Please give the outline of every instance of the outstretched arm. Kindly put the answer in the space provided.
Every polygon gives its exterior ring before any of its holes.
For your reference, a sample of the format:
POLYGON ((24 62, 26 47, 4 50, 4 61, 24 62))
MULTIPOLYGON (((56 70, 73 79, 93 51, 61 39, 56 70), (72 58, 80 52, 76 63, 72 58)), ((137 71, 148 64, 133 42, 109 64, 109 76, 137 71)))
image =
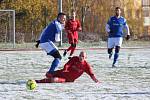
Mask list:
POLYGON ((91 78, 94 82, 99 83, 98 79, 96 78, 92 70, 91 66, 87 63, 87 67, 86 72, 91 78))
POLYGON ((98 78, 97 80, 94 74, 92 75, 90 75, 90 76, 94 82, 99 83, 98 78))

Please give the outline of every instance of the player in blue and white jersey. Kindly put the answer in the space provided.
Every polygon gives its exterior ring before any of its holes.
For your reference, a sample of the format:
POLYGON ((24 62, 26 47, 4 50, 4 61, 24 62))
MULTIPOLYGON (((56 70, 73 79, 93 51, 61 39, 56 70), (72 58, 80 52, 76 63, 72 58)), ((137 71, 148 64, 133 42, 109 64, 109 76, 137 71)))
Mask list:
POLYGON ((107 23, 105 28, 108 34, 108 42, 107 47, 108 45, 108 51, 109 57, 110 59, 113 53, 113 48, 115 48, 115 50, 113 62, 112 67, 115 67, 115 65, 118 59, 119 55, 120 48, 122 44, 123 38, 125 36, 126 36, 126 40, 128 40, 130 37, 129 27, 128 26, 125 18, 121 16, 121 9, 120 7, 116 7, 115 10, 115 16, 110 17, 110 18, 107 23), (124 28, 126 33, 125 35, 124 33, 124 28))
POLYGON ((59 13, 57 17, 58 18, 54 20, 45 28, 44 29, 41 34, 39 40, 37 42, 36 47, 38 47, 38 45, 44 50, 46 51, 47 55, 49 55, 53 57, 54 57, 54 59, 48 72, 49 73, 53 73, 56 68, 57 67, 59 66, 61 59, 62 58, 59 52, 57 47, 56 47, 54 43, 57 42, 61 41, 60 40, 60 32, 64 29, 64 25, 66 20, 66 14, 62 13, 59 13))

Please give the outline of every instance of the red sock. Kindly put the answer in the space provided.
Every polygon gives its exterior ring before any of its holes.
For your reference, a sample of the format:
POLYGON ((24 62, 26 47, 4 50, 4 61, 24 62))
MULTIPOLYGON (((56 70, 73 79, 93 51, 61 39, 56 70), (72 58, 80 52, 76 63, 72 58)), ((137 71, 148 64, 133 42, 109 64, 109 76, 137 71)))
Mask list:
POLYGON ((39 80, 35 80, 37 84, 38 83, 52 83, 51 79, 50 79, 44 78, 46 79, 39 80))
POLYGON ((72 46, 71 46, 66 50, 68 51, 72 50, 72 46))
POLYGON ((72 49, 70 55, 71 56, 72 56, 75 50, 75 47, 72 47, 72 49))

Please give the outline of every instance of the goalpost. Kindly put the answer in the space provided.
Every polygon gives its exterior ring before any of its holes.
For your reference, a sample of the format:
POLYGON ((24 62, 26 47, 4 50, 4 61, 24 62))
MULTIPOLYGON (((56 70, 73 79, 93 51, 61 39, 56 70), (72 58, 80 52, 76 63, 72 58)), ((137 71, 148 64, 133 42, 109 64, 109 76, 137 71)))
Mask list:
POLYGON ((13 43, 13 48, 15 48, 15 10, 0 10, 0 25, 1 23, 0 28, 0 42, 5 44, 9 43, 13 43))

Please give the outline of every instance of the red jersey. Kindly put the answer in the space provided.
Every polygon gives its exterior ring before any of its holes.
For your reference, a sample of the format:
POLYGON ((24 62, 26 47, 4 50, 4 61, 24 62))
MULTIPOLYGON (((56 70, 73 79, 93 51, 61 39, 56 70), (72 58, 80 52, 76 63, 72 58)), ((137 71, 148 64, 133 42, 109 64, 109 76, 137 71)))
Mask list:
POLYGON ((53 75, 55 77, 61 77, 66 79, 66 82, 72 82, 79 77, 85 72, 92 77, 95 75, 93 73, 91 67, 84 59, 84 62, 80 62, 79 59, 80 58, 76 56, 74 57, 73 57, 65 64, 64 69, 56 71, 53 75))
POLYGON ((70 19, 66 22, 65 27, 65 29, 67 33, 67 36, 69 40, 69 43, 76 42, 78 42, 78 31, 80 27, 81 29, 81 25, 79 21, 80 20, 76 20, 70 19))

